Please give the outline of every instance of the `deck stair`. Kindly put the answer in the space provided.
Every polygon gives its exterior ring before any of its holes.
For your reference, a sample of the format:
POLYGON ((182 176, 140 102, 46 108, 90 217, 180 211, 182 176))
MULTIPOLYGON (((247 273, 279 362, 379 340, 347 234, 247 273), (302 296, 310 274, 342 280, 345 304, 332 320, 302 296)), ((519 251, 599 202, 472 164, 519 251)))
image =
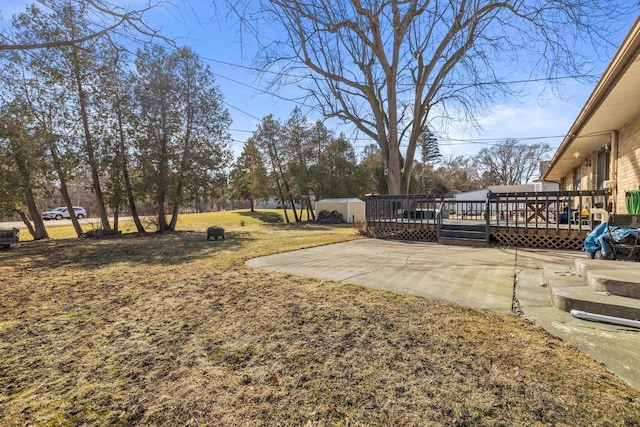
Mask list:
POLYGON ((466 224, 451 224, 443 223, 440 228, 438 236, 438 243, 441 244, 466 246, 485 247, 487 246, 487 229, 484 223, 480 224, 476 223, 466 224))
POLYGON ((545 279, 553 305, 562 310, 569 312, 574 309, 591 313, 634 320, 640 320, 640 263, 617 261, 611 261, 584 259, 577 259, 574 266, 548 265, 544 266, 545 279))

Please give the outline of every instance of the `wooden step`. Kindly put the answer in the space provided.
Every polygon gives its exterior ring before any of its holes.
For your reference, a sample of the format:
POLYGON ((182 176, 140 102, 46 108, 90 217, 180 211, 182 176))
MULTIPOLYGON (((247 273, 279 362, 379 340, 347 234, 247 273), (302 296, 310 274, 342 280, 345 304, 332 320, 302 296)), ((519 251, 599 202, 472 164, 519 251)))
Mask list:
POLYGON ((440 232, 440 237, 449 238, 461 238, 473 240, 486 240, 486 231, 465 230, 461 230, 441 229, 440 232))
POLYGON ((442 244, 466 246, 485 247, 487 246, 487 239, 486 226, 483 224, 442 224, 438 237, 438 243, 442 244))
POLYGON ((486 239, 478 240, 480 239, 474 239, 450 237, 444 237, 440 236, 438 239, 438 244, 449 245, 461 246, 482 247, 488 247, 486 239))

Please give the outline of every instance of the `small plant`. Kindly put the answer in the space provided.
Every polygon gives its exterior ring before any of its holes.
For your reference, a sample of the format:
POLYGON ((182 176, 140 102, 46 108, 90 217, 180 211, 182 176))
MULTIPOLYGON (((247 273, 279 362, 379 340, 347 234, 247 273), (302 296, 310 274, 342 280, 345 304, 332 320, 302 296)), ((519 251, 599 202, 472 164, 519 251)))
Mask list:
POLYGON ((245 220, 241 220, 240 222, 240 226, 243 227, 247 224, 246 223, 245 220))
POLYGON ((372 232, 368 229, 366 221, 360 221, 355 224, 357 235, 368 237, 372 237, 372 232))
POLYGON ((147 230, 155 230, 156 232, 160 230, 160 222, 159 217, 155 216, 149 216, 144 219, 144 228, 147 230))

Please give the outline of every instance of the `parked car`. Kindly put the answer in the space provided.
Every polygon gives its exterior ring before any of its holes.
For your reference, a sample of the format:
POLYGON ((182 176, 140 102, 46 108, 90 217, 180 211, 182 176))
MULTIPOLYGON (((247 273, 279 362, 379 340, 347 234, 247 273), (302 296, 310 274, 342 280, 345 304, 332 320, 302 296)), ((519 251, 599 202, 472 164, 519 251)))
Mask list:
MULTIPOLYGON (((58 207, 50 211, 42 213, 42 218, 45 220, 53 219, 60 220, 64 218, 70 218, 69 212, 67 207, 58 207)), ((75 215, 79 220, 88 216, 86 210, 81 207, 73 207, 75 215)))

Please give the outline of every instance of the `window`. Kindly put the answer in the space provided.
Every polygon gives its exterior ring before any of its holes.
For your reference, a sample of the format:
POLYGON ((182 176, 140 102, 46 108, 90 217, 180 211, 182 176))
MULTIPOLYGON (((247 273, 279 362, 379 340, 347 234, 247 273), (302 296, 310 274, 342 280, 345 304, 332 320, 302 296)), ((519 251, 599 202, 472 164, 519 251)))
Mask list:
POLYGON ((578 191, 581 189, 581 181, 580 170, 580 166, 578 166, 573 169, 573 190, 578 191))
POLYGON ((597 160, 596 179, 596 189, 600 190, 604 188, 604 181, 609 179, 610 152, 607 150, 602 150, 598 152, 597 160))

